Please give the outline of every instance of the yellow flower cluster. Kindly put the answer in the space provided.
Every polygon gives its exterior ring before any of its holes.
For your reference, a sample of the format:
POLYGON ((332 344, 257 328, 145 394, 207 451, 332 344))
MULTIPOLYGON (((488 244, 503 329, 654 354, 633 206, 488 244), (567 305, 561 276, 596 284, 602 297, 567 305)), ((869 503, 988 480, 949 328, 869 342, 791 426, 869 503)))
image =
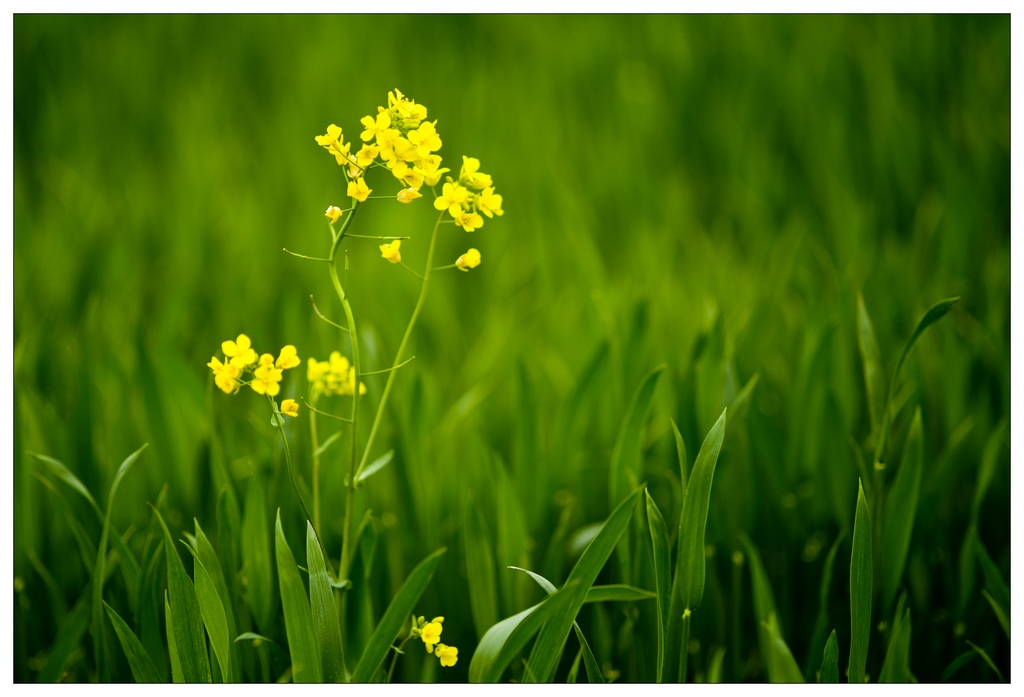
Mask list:
MULTIPOLYGON (((222 349, 226 361, 222 363, 215 355, 207 365, 212 369, 217 387, 227 394, 236 393, 242 384, 246 384, 259 394, 265 394, 273 397, 279 393, 284 370, 292 368, 301 363, 294 346, 288 345, 282 348, 277 359, 268 353, 258 357, 248 336, 241 334, 235 339, 222 342, 222 349)), ((294 400, 285 400, 282 406, 282 411, 296 417, 298 406, 294 400)))
POLYGON ((442 189, 442 194, 435 199, 434 206, 437 210, 447 210, 454 220, 456 225, 469 232, 483 226, 484 222, 481 212, 489 218, 503 215, 501 195, 495 194, 491 176, 479 171, 480 163, 478 159, 464 156, 458 181, 448 177, 442 189))
POLYGON ((457 661, 458 648, 439 643, 444 617, 436 617, 428 623, 422 615, 417 619, 414 615, 410 635, 414 637, 419 636, 423 641, 428 653, 435 654, 435 648, 442 667, 450 667, 455 665, 457 661))
MULTIPOLYGON (((350 395, 354 394, 356 378, 355 373, 355 368, 351 366, 349 360, 337 351, 333 351, 330 355, 328 361, 318 361, 313 358, 309 358, 307 364, 307 377, 311 386, 311 398, 315 401, 321 393, 326 396, 339 395, 350 395)), ((360 381, 358 394, 362 395, 366 393, 366 385, 360 381)))

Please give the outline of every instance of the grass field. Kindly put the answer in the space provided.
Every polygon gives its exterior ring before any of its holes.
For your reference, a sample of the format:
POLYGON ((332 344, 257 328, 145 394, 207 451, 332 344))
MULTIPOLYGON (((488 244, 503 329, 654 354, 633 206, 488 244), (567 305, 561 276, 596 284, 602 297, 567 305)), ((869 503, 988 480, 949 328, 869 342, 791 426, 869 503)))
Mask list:
MULTIPOLYGON (((358 682, 573 681, 1010 681, 1010 20, 1008 16, 14 16, 13 668, 15 682, 353 680, 358 682), (351 206, 344 169, 313 140, 337 123, 358 150, 361 122, 397 88, 430 111, 452 177, 469 155, 492 177, 505 209, 473 233, 442 223, 428 264, 437 214, 428 185, 411 205, 371 198, 335 226, 357 235, 402 237, 402 267, 384 260, 377 240, 347 237, 335 244, 344 304, 325 265, 282 252, 324 257, 333 244, 324 209, 351 206), (285 371, 278 400, 297 400, 298 417, 284 419, 248 386, 232 397, 216 387, 207 361, 241 333, 262 353, 294 345, 302 366, 285 371), (316 409, 356 420, 354 425, 318 415, 314 437, 306 359, 354 354, 350 334, 317 317, 346 326, 354 313, 362 375, 416 356, 396 371, 366 375, 364 397, 320 395, 316 409), (442 643, 460 650, 454 666, 425 651, 428 629, 410 638, 410 616, 444 617, 442 643), (428 268, 451 264, 471 246, 481 253, 478 268, 435 273, 406 345, 402 341, 428 268), (355 490, 345 481, 365 449, 364 463, 394 455, 355 490)), ((399 190, 389 172, 366 172, 375 196, 399 190)))

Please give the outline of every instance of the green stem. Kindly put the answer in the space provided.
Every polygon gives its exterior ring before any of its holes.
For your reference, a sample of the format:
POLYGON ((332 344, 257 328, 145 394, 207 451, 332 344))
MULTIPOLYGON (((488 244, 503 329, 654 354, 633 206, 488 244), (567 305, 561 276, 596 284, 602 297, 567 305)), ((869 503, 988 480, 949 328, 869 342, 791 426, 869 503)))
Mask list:
POLYGON ((690 634, 691 610, 685 610, 682 620, 682 644, 680 650, 680 662, 679 683, 685 683, 687 679, 688 656, 689 650, 690 634))
MULTIPOLYGON (((402 340, 397 351, 376 412, 362 457, 354 476, 349 480, 353 483, 365 467, 387 403, 397 372, 395 368, 399 367, 413 329, 423 306, 428 290, 436 244, 438 229, 446 211, 442 211, 433 229, 420 294, 402 340)), ((360 373, 358 366, 356 366, 356 375, 360 373)))
POLYGON ((407 636, 397 648, 393 656, 391 664, 384 684, 390 684, 397 659, 399 654, 411 637, 412 636, 407 636))

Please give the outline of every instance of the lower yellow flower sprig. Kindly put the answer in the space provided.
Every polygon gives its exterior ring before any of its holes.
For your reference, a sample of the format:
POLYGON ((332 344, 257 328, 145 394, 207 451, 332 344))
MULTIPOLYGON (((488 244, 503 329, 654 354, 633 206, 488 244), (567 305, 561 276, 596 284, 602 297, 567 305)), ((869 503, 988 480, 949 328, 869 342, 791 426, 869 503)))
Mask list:
POLYGON ((250 339, 245 334, 241 334, 235 339, 222 342, 222 350, 225 356, 225 362, 221 362, 215 355, 207 365, 213 372, 216 386, 227 394, 236 394, 242 385, 249 385, 255 392, 273 397, 279 393, 284 370, 295 367, 301 363, 293 345, 287 345, 282 348, 277 359, 268 353, 258 357, 251 345, 250 339))
POLYGON ((412 615, 410 631, 399 646, 392 647, 395 651, 395 655, 390 666, 386 682, 390 682, 398 655, 403 653, 402 649, 408 641, 418 637, 425 643, 426 652, 437 656, 442 667, 450 667, 455 665, 457 661, 458 649, 439 642, 443 628, 442 624, 444 620, 443 616, 436 617, 428 622, 424 616, 418 616, 412 615))

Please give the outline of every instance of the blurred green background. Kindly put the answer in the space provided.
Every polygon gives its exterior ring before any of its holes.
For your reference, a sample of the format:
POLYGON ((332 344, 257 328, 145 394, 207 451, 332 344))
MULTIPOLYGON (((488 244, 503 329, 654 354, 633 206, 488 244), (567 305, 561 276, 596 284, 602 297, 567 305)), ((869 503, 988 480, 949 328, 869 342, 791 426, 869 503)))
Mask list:
MULTIPOLYGON (((707 610, 695 615, 693 670, 703 671, 711 647, 727 646, 726 680, 764 680, 745 573, 737 582, 729 558, 744 530, 761 551, 777 598, 782 631, 801 667, 809 661, 824 552, 845 529, 830 607, 844 669, 849 636, 848 561, 858 472, 848 440, 864 445, 871 431, 856 333, 857 293, 872 315, 888 380, 901 347, 922 312, 940 297, 961 296, 952 313, 923 337, 907 365, 893 451, 898 454, 915 406, 924 419, 925 475, 905 581, 914 624, 911 666, 920 681, 934 681, 971 639, 1009 676, 1009 643, 981 595, 981 575, 961 553, 986 442, 997 461, 976 522, 979 536, 1006 577, 1009 571, 1009 417, 1010 25, 1009 16, 96 16, 14 16, 14 399, 15 575, 26 583, 15 599, 15 680, 35 680, 66 610, 89 580, 57 498, 36 479, 30 450, 59 458, 103 501, 118 463, 145 441, 151 446, 123 484, 113 518, 118 530, 145 524, 165 482, 171 528, 216 527, 213 458, 222 458, 241 497, 255 473, 284 512, 295 550, 303 531, 263 400, 248 392, 230 398, 215 390, 206 363, 224 340, 245 332, 261 352, 292 342, 303 359, 343 348, 338 332, 314 317, 309 295, 330 318, 342 319, 324 268, 280 252, 281 248, 321 257, 330 246, 323 210, 345 203, 343 174, 312 138, 336 122, 352 141, 395 86, 430 110, 449 166, 475 155, 503 195, 505 214, 472 234, 446 227, 437 252, 445 264, 473 245, 484 259, 474 272, 438 274, 374 451, 396 448, 396 461, 359 493, 356 519, 372 508, 378 537, 372 604, 378 615, 413 564, 441 544, 450 547, 420 610, 446 616, 445 640, 461 648, 459 665, 442 673, 416 655, 400 662, 397 680, 463 680, 479 633, 468 610, 461 528, 467 495, 482 503, 493 532, 517 518, 497 504, 511 490, 526 536, 519 549, 497 549, 502 618, 541 596, 501 567, 523 560, 559 584, 573 561, 573 532, 608 515, 607 465, 629 398, 650 368, 666 363, 644 439, 644 474, 671 527, 678 518, 678 475, 669 417, 678 422, 692 457, 720 411, 757 374, 749 411, 728 433, 710 505, 707 610)), ((416 279, 382 260, 373 240, 352 240, 347 281, 370 369, 389 365, 420 287, 416 279)), ((422 269, 434 213, 428 196, 411 207, 372 200, 353 225, 353 233, 411 235, 402 258, 422 269)), ((653 680, 625 626, 637 619, 586 606, 580 620, 593 634, 597 657, 625 680, 653 680)), ((338 554, 343 501, 342 446, 325 462, 325 545, 338 554)), ((288 426, 304 477, 310 477, 306 415, 288 426)), ((304 369, 287 374, 282 397, 306 395, 304 369)), ((975 659, 955 679, 989 681, 995 673, 975 659)), ((69 680, 95 680, 86 650, 70 668, 69 680)), ((370 377, 364 428, 384 384, 370 377)), ((117 578, 111 578, 106 599, 117 607, 117 578)), ((883 650, 873 636, 871 670, 883 650)))

